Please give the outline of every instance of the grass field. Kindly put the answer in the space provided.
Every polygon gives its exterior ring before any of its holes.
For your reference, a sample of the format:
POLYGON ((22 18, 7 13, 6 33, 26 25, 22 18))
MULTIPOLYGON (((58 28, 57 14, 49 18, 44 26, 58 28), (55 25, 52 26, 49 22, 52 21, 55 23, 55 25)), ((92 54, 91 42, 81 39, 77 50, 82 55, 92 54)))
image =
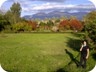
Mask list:
POLYGON ((91 53, 87 63, 87 69, 85 70, 81 68, 77 68, 77 66, 80 56, 76 57, 78 55, 80 46, 80 35, 83 35, 81 34, 63 33, 53 33, 47 34, 49 33, 44 34, 38 33, 40 34, 24 33, 19 33, 15 34, 15 33, 13 34, 0 34, 0 62, 2 66, 6 71, 11 72, 87 72, 87 71, 92 69, 93 68, 95 64, 95 60, 92 58, 91 53))

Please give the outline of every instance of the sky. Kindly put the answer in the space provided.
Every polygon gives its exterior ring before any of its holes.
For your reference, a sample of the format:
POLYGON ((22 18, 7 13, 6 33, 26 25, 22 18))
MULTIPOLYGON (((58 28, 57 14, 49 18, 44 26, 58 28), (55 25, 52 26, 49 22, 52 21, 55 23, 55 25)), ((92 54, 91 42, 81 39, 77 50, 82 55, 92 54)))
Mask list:
POLYGON ((86 11, 89 12, 91 8, 92 9, 95 9, 95 7, 93 3, 88 0, 9 0, 5 1, 1 6, 1 10, 2 9, 6 11, 9 10, 13 3, 15 2, 19 2, 21 6, 22 9, 21 16, 28 15, 32 15, 37 13, 40 12, 48 13, 54 11, 66 12, 66 11, 71 13, 74 12, 86 11))

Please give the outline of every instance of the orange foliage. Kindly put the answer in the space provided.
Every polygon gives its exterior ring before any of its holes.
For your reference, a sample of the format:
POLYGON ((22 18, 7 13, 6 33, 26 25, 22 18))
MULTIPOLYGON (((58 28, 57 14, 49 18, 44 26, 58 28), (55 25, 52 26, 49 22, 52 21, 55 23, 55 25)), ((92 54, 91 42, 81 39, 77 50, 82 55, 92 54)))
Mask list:
POLYGON ((69 20, 67 19, 62 21, 61 20, 59 27, 60 29, 69 30, 70 28, 69 20))
POLYGON ((59 27, 67 27, 65 26, 69 25, 69 21, 67 20, 63 20, 62 22, 61 20, 59 27))
POLYGON ((32 26, 32 30, 36 30, 37 26, 37 23, 33 21, 28 21, 27 23, 32 26))
POLYGON ((79 20, 75 19, 71 19, 70 22, 70 26, 72 29, 79 30, 79 31, 82 30, 83 26, 81 22, 79 20))

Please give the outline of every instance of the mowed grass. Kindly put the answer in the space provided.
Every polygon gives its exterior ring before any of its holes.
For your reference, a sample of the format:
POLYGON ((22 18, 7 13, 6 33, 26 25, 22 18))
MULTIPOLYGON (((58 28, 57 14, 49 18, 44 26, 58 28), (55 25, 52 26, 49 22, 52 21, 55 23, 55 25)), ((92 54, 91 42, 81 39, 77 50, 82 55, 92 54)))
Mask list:
POLYGON ((75 60, 79 61, 79 58, 80 56, 75 59, 76 56, 78 55, 80 46, 80 35, 83 35, 81 34, 63 33, 53 33, 47 34, 38 33, 40 34, 24 33, 19 33, 15 34, 0 34, 0 63, 5 70, 9 72, 77 72, 75 71, 79 72, 91 70, 94 67, 95 63, 94 59, 90 56, 89 60, 88 58, 87 69, 85 70, 81 68, 78 69, 76 65, 75 60))

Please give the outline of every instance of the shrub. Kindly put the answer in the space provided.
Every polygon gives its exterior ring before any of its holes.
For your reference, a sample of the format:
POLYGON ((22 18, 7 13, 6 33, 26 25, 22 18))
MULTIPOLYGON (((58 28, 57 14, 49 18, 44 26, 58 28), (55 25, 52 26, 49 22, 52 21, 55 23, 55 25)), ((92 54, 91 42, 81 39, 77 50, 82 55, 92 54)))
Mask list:
POLYGON ((15 32, 27 31, 31 31, 32 30, 32 26, 27 24, 26 22, 20 22, 12 25, 12 30, 15 32))

